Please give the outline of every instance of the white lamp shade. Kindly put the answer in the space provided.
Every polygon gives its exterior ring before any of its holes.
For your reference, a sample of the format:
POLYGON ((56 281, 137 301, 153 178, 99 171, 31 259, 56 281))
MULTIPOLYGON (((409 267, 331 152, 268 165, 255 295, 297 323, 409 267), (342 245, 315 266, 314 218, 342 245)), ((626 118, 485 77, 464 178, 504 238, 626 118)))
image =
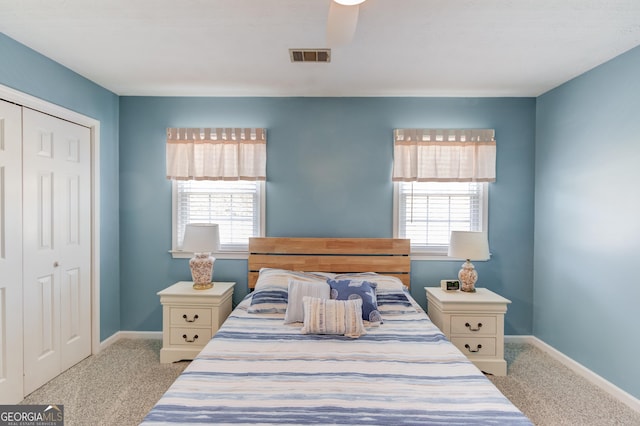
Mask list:
POLYGON ((217 224, 199 223, 186 224, 182 250, 197 253, 209 253, 219 251, 219 228, 217 224))
POLYGON ((472 260, 488 260, 490 256, 488 244, 488 239, 486 233, 482 232, 464 231, 452 231, 451 233, 448 254, 449 257, 472 260))

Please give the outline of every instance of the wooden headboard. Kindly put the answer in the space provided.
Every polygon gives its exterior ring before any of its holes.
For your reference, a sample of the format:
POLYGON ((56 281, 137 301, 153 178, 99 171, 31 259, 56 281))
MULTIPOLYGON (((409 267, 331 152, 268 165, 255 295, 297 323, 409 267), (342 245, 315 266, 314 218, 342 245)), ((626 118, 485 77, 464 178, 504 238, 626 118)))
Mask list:
POLYGON ((398 277, 408 288, 410 284, 410 239, 368 238, 268 238, 250 238, 249 243, 248 274, 248 285, 250 289, 254 288, 261 268, 276 268, 299 271, 308 271, 343 273, 364 272, 374 272, 398 277))

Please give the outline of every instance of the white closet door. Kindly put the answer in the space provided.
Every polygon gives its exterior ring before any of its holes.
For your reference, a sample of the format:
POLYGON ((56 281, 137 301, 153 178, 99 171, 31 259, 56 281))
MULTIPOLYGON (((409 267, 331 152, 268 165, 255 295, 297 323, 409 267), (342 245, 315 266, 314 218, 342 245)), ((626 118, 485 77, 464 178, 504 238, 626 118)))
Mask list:
POLYGON ((21 148, 22 144, 21 125, 21 107, 4 101, 0 101, 0 402, 4 404, 13 404, 23 400, 23 371, 22 288, 22 195, 21 148))
POLYGON ((24 313, 24 378, 25 394, 30 393, 63 371, 91 354, 91 227, 91 174, 90 129, 31 110, 24 108, 23 113, 23 249, 24 313))

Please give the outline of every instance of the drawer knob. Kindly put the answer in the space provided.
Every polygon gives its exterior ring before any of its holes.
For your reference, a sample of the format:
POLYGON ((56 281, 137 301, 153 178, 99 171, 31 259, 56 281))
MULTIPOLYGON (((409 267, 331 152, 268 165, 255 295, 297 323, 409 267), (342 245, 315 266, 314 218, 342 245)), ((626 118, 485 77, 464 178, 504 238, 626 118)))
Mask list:
POLYGON ((480 344, 478 344, 475 350, 471 349, 470 345, 469 344, 465 344, 465 348, 470 352, 472 353, 476 353, 479 352, 482 347, 482 345, 480 344))
POLYGON ((182 336, 185 341, 186 342, 190 343, 195 342, 198 338, 198 334, 194 335, 193 339, 190 340, 188 339, 186 334, 182 334, 184 335, 182 336))
POLYGON ((191 323, 195 322, 199 317, 196 313, 193 317, 194 318, 190 320, 186 314, 184 314, 183 316, 183 320, 184 318, 186 322, 191 323))
POLYGON ((482 323, 477 323, 477 327, 476 328, 472 328, 472 327, 468 322, 464 325, 471 331, 479 331, 481 329, 482 325, 482 323))

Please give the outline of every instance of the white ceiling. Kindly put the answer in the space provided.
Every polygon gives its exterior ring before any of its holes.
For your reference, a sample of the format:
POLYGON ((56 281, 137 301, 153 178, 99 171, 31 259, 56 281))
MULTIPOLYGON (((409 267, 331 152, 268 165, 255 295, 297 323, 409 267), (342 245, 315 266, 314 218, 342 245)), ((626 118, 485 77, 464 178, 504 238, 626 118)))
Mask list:
POLYGON ((212 96, 536 96, 640 44, 640 0, 369 0, 361 5, 357 30, 351 44, 333 49, 331 63, 290 63, 288 48, 325 48, 326 24, 330 0, 0 0, 0 31, 119 95, 212 96))

